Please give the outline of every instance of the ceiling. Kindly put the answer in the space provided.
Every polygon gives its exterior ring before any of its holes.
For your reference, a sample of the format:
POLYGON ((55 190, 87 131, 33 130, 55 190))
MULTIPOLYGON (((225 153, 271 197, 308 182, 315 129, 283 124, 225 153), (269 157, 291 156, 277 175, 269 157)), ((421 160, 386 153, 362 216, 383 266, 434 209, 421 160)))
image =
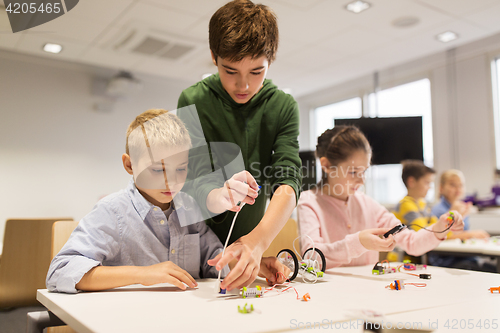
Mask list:
MULTIPOLYGON (((366 0, 372 4, 371 8, 359 14, 350 13, 343 8, 350 0, 255 0, 270 6, 278 16, 280 32, 280 44, 276 62, 271 65, 268 75, 281 88, 289 88, 296 97, 367 74, 480 39, 500 32, 500 0, 366 0), (420 21, 414 26, 403 28, 393 27, 392 22, 396 19, 409 16, 417 17, 420 21), (457 40, 444 44, 436 40, 435 35, 451 29, 460 36, 457 40)), ((5 11, 0 11, 0 49, 137 73, 149 74, 192 82, 200 80, 203 74, 216 71, 210 59, 208 44, 208 23, 211 16, 227 0, 81 0, 73 10, 55 20, 29 30, 13 34, 5 11), (139 41, 147 36, 188 45, 192 50, 179 59, 162 58, 156 55, 145 55, 132 51, 139 41), (48 42, 63 44, 63 51, 56 55, 45 53, 41 47, 48 42)))

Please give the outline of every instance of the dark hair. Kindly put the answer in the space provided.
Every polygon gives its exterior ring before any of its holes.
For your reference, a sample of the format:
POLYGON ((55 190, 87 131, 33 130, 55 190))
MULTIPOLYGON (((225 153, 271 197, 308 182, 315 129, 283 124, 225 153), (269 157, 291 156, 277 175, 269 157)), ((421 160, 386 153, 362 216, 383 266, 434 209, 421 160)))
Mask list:
POLYGON ((403 167, 402 174, 402 180, 406 187, 408 187, 407 180, 408 182, 409 177, 414 177, 418 181, 422 177, 428 174, 436 174, 435 170, 431 168, 426 166, 422 161, 418 160, 405 160, 401 162, 403 167))
POLYGON ((265 55, 270 63, 275 60, 279 39, 279 35, 276 14, 268 7, 261 4, 256 5, 252 2, 248 0, 236 0, 228 3, 217 10, 210 19, 209 26, 209 42, 210 48, 214 55, 216 60, 220 57, 229 61, 239 61, 248 56, 255 58, 265 55))
MULTIPOLYGON (((371 155, 372 152, 370 144, 362 132, 356 126, 337 126, 332 129, 326 130, 318 139, 318 143, 316 147, 316 158, 326 157, 332 165, 337 165, 345 161, 356 151, 360 150, 371 155)), ((323 183, 327 181, 327 175, 323 170, 322 175, 322 181, 323 183)))

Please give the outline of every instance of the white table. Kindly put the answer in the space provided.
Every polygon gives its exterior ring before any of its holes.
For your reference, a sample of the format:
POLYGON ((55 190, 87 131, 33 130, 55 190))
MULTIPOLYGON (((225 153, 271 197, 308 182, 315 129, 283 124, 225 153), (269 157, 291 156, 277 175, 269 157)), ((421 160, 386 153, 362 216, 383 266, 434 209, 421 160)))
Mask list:
MULTIPOLYGON (((312 325, 334 328, 344 327, 343 332, 362 332, 361 318, 366 317, 367 310, 382 313, 384 317, 370 318, 374 320, 388 319, 396 323, 403 320, 419 320, 426 326, 428 319, 437 318, 441 320, 454 318, 441 316, 440 309, 444 309, 449 316, 468 307, 468 304, 477 304, 475 316, 481 315, 482 304, 487 304, 486 310, 491 308, 500 309, 500 294, 490 294, 487 288, 500 285, 500 275, 431 267, 426 272, 432 274, 432 280, 424 280, 402 273, 377 276, 371 275, 371 266, 337 268, 326 271, 324 280, 315 284, 303 284, 299 278, 293 284, 300 296, 308 292, 312 299, 307 302, 297 300, 294 290, 280 294, 273 290, 261 298, 245 299, 235 296, 218 297, 213 290, 215 280, 200 280, 198 288, 186 291, 167 285, 159 285, 152 287, 134 286, 101 292, 80 293, 75 295, 51 293, 46 290, 38 290, 37 298, 43 305, 72 327, 79 332, 216 332, 227 331, 250 332, 286 332, 312 325), (402 278, 409 282, 426 282, 428 287, 422 288, 408 286, 405 290, 395 291, 384 287, 394 280, 402 278), (252 303, 256 311, 250 314, 239 314, 237 306, 252 303)), ((500 310, 496 310, 496 316, 500 321, 500 310)), ((490 318, 492 313, 485 312, 490 318)))
POLYGON ((500 235, 500 207, 490 207, 485 209, 478 212, 471 213, 469 216, 470 224, 470 230, 478 229, 482 229, 493 235, 500 235))
POLYGON ((496 238, 491 238, 486 240, 482 239, 471 239, 464 242, 458 239, 448 240, 442 242, 433 250, 428 253, 432 253, 442 255, 467 256, 478 256, 497 257, 497 272, 500 273, 500 239, 496 238))

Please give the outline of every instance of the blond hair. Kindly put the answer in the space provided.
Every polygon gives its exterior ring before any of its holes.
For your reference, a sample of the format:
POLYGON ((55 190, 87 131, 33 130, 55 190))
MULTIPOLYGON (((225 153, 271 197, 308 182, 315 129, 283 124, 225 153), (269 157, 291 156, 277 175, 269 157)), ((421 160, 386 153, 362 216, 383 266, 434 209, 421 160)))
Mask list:
POLYGON ((440 185, 443 186, 444 186, 449 179, 454 176, 459 177, 463 184, 464 182, 465 184, 465 178, 463 172, 459 170, 455 169, 451 169, 442 173, 442 174, 440 178, 440 185))
POLYGON ((127 130, 126 145, 126 153, 130 155, 130 149, 141 149, 144 145, 145 140, 148 148, 152 145, 167 145, 176 147, 183 146, 191 147, 191 142, 190 137, 187 129, 184 123, 175 115, 163 109, 149 109, 136 117, 129 126, 127 130), (138 127, 142 127, 142 131, 136 130, 138 127))

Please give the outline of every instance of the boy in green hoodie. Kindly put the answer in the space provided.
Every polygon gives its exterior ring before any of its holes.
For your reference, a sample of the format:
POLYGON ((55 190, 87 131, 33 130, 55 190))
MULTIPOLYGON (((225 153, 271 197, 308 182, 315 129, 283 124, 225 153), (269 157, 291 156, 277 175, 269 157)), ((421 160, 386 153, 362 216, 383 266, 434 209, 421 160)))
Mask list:
MULTIPOLYGON (((235 213, 241 209, 239 202, 247 204, 237 218, 230 240, 231 245, 227 248, 223 257, 219 256, 208 262, 219 270, 235 258, 238 262, 221 284, 221 288, 229 290, 250 284, 259 273, 273 282, 284 283, 284 277, 275 272, 285 272, 275 258, 262 258, 263 253, 288 220, 298 200, 301 184, 301 162, 298 154, 299 114, 298 106, 294 98, 280 90, 269 80, 265 79, 270 63, 275 59, 278 43, 278 29, 276 16, 268 6, 254 4, 248 0, 235 0, 221 7, 212 17, 209 24, 209 42, 213 63, 219 69, 217 73, 184 90, 179 98, 178 108, 195 105, 203 131, 198 137, 191 132, 194 141, 234 143, 240 147, 246 170, 235 175, 223 185, 194 180, 193 184, 198 202, 206 203, 207 208, 215 217, 205 221, 224 244, 235 213), (257 183, 264 185, 261 194, 257 196, 257 183), (266 200, 272 193, 272 199, 266 211, 266 200), (221 196, 226 198, 226 205, 221 205, 221 196)), ((191 174, 194 179, 200 169, 191 174)))

